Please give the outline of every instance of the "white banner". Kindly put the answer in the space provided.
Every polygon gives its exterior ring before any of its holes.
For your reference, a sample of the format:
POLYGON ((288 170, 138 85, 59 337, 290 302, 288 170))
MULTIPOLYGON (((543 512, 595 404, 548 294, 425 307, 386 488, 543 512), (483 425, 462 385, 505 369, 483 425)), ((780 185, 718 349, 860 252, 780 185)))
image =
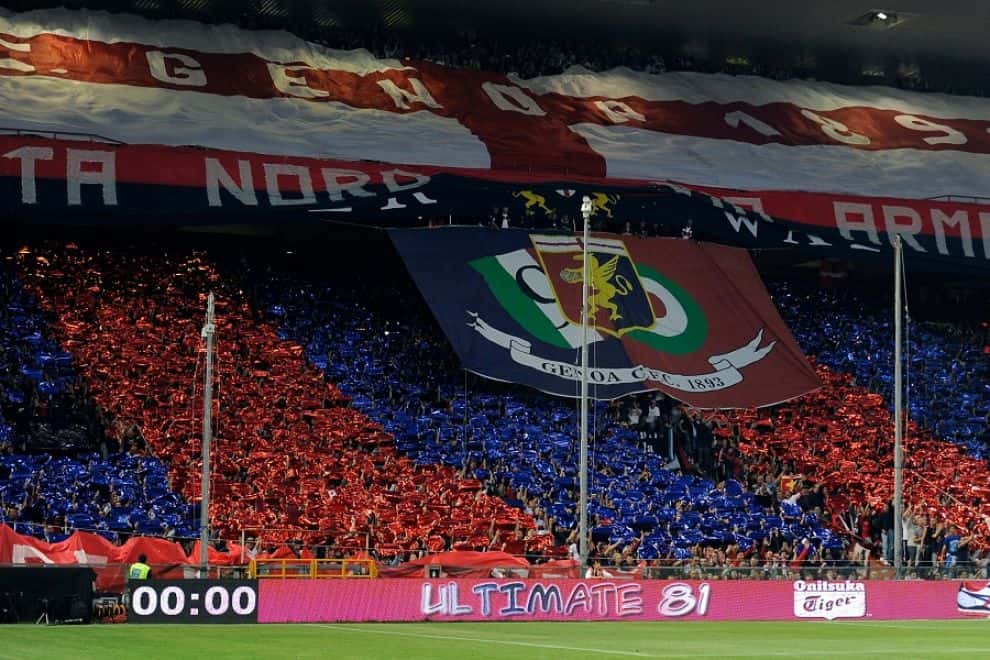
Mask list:
MULTIPOLYGON (((753 340, 743 346, 728 353, 709 356, 708 361, 715 369, 708 373, 693 375, 675 374, 643 365, 614 368, 595 366, 588 371, 588 381, 597 385, 614 385, 654 381, 683 392, 711 392, 729 388, 742 382, 744 377, 740 370, 766 357, 777 343, 773 341, 762 348, 763 332, 762 328, 753 340)), ((471 311, 468 325, 486 339, 499 347, 508 349, 512 360, 518 364, 565 380, 578 381, 582 378, 581 366, 538 356, 532 353, 532 344, 527 340, 496 329, 471 311)))
MULTIPOLYGON (((596 73, 576 66, 558 75, 525 80, 509 75, 458 70, 426 61, 383 59, 363 50, 332 50, 288 34, 174 21, 153 21, 127 15, 53 9, 19 13, 0 10, 0 132, 82 133, 87 140, 213 148, 285 156, 378 161, 396 164, 555 173, 570 181, 575 176, 673 182, 738 190, 805 191, 920 200, 945 196, 986 197, 990 182, 990 99, 922 93, 883 88, 682 72, 653 75, 620 69, 596 73)), ((885 218, 887 226, 906 230, 911 226, 901 214, 885 218)))

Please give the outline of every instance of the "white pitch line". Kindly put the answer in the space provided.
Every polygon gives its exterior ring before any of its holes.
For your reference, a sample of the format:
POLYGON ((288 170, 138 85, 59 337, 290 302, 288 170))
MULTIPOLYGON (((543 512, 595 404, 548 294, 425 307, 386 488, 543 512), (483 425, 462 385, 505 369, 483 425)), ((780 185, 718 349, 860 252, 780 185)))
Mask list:
MULTIPOLYGON (((670 654, 655 654, 631 651, 571 646, 499 639, 430 634, 390 630, 379 628, 362 628, 344 624, 321 624, 320 627, 369 634, 381 634, 429 639, 506 645, 559 650, 649 658, 723 658, 727 655, 734 657, 794 657, 794 651, 769 651, 741 652, 734 649, 730 652, 725 651, 711 653, 686 651, 670 654)), ((824 651, 816 657, 852 656, 863 656, 865 652, 870 655, 904 655, 903 649, 869 649, 868 651, 860 650, 832 650, 824 651)), ((974 653, 981 654, 986 652, 986 648, 953 648, 941 649, 953 653, 974 653)))
POLYGON ((481 638, 431 634, 389 630, 361 628, 338 624, 325 624, 320 627, 372 634, 382 634, 440 640, 445 640, 480 643, 486 643, 581 652, 600 654, 606 654, 639 657, 660 657, 644 653, 631 651, 622 651, 611 649, 580 647, 508 640, 503 639, 481 638))
MULTIPOLYGON (((665 658, 715 658, 736 657, 795 657, 795 651, 763 651, 741 652, 734 650, 727 650, 719 653, 699 653, 687 652, 670 655, 656 656, 650 657, 665 658)), ((827 650, 810 655, 802 652, 800 657, 821 657, 828 658, 838 656, 852 656, 857 657, 883 655, 905 655, 904 649, 871 649, 861 650, 827 650)), ((986 654, 986 648, 953 648, 938 649, 940 652, 961 653, 971 653, 986 654)))
POLYGON ((828 622, 824 625, 840 625, 870 627, 912 630, 938 630, 953 629, 952 625, 959 622, 978 621, 980 620, 975 618, 973 619, 954 619, 946 620, 942 623, 949 625, 943 625, 934 620, 919 620, 914 624, 910 625, 906 625, 901 621, 837 621, 828 622))

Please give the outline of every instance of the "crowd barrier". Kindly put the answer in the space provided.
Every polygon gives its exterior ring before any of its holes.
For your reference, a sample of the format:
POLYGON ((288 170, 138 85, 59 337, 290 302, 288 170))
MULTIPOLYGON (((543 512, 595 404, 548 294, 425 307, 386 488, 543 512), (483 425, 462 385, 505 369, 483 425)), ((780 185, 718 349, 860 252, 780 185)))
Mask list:
POLYGON ((297 578, 320 579, 346 579, 362 578, 367 579, 377 577, 377 561, 369 559, 256 559, 251 561, 248 567, 248 578, 277 578, 284 579, 297 578))
POLYGON ((443 579, 439 580, 382 579, 365 581, 308 581, 260 580, 257 620, 262 623, 465 621, 593 621, 616 620, 650 621, 669 620, 798 620, 868 619, 877 620, 953 619, 971 616, 990 617, 990 582, 926 581, 720 581, 490 580, 443 579))

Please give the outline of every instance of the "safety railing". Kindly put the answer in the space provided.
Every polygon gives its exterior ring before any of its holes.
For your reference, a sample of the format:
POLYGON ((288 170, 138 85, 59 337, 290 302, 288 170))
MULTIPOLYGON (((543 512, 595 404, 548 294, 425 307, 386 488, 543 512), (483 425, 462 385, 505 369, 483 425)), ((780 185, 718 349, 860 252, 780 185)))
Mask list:
POLYGON ((350 579, 375 578, 378 574, 376 561, 369 559, 293 559, 256 559, 251 561, 248 568, 249 578, 303 579, 350 579))
POLYGON ((106 137, 96 134, 66 131, 46 131, 34 129, 27 129, 0 127, 0 135, 11 135, 23 137, 41 137, 59 140, 69 140, 87 142, 99 142, 117 145, 123 145, 127 143, 113 138, 106 137))

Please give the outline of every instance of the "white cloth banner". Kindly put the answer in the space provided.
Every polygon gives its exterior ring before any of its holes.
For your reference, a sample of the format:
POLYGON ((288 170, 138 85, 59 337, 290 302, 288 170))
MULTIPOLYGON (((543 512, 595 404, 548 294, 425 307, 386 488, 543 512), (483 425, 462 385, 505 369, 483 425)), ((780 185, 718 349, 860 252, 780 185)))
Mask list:
MULTIPOLYGON (((763 333, 762 328, 755 338, 742 347, 727 353, 709 356, 708 361, 715 369, 711 372, 693 375, 675 374, 643 365, 613 368, 594 366, 589 369, 588 378, 590 383, 598 385, 610 385, 636 383, 647 381, 658 382, 677 390, 687 392, 710 392, 729 388, 742 382, 744 377, 740 370, 766 357, 776 344, 776 340, 762 347, 763 333)), ((582 379, 582 368, 578 365, 541 357, 532 352, 532 342, 493 327, 473 312, 468 312, 470 319, 468 325, 487 340, 500 347, 508 350, 512 360, 518 364, 565 380, 578 381, 582 379)))
POLYGON ((172 21, 154 21, 127 15, 53 9, 16 13, 0 9, 0 130, 53 133, 75 132, 130 144, 186 145, 285 156, 379 161, 398 164, 509 170, 653 181, 660 180, 741 190, 802 191, 911 199, 990 196, 990 99, 918 93, 894 89, 679 72, 652 75, 621 68, 598 73, 575 67, 558 75, 530 79, 451 69, 431 62, 377 58, 366 50, 341 51, 325 48, 286 33, 172 21))

